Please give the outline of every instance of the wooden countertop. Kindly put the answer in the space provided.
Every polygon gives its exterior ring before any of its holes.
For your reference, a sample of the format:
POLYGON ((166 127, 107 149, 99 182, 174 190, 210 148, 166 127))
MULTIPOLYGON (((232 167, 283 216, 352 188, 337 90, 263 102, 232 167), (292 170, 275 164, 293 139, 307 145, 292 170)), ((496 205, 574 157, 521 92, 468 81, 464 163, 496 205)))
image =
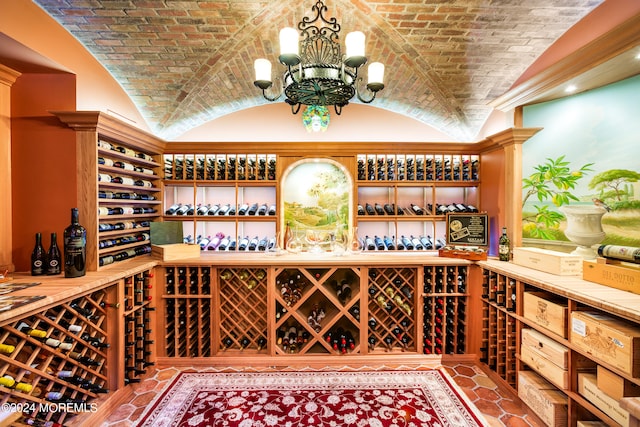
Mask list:
POLYGON ((640 295, 583 280, 581 276, 561 276, 543 272, 526 267, 507 262, 490 259, 490 260, 476 262, 481 266, 486 266, 499 273, 506 274, 524 282, 554 293, 597 308, 603 311, 640 323, 640 295))
POLYGON ((13 275, 13 282, 20 283, 40 282, 40 284, 7 295, 45 295, 43 299, 0 314, 0 325, 13 318, 36 312, 81 294, 100 289, 124 277, 133 275, 160 265, 262 266, 401 266, 477 264, 511 276, 540 288, 622 317, 640 323, 640 295, 627 292, 582 280, 581 276, 559 276, 535 270, 508 262, 493 260, 473 262, 460 259, 439 257, 434 253, 404 252, 382 253, 366 252, 344 256, 335 256, 331 254, 311 254, 307 253, 274 255, 242 252, 228 253, 203 253, 200 257, 170 261, 165 261, 149 256, 139 257, 122 263, 118 263, 96 272, 89 272, 81 278, 65 279, 63 275, 53 276, 34 276, 18 273, 13 275))

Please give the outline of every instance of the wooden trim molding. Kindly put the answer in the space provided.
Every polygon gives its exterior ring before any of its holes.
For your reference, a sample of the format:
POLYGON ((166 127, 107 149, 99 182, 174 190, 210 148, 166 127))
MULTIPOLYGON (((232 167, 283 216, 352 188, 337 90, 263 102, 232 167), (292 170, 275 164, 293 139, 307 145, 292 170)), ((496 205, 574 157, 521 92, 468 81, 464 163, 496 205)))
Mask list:
POLYGON ((0 64, 0 204, 2 208, 0 212, 0 252, 0 273, 6 270, 13 272, 15 268, 12 257, 12 182, 11 176, 12 172, 11 163, 11 88, 21 73, 10 68, 0 64))

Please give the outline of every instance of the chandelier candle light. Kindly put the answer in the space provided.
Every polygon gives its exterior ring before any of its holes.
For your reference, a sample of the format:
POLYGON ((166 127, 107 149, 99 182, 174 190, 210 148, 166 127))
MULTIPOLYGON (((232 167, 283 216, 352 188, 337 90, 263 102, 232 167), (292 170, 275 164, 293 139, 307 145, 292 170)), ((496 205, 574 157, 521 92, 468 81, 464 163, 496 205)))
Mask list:
POLYGON ((261 89, 265 99, 275 101, 285 94, 285 100, 291 107, 293 115, 297 113, 302 105, 334 106, 336 114, 340 115, 343 106, 347 105, 355 94, 362 103, 370 103, 375 99, 377 92, 383 89, 384 65, 379 62, 371 63, 368 67, 367 97, 363 97, 356 84, 363 80, 358 75, 358 69, 368 61, 365 55, 365 35, 358 31, 348 33, 345 39, 346 53, 343 57, 339 39, 340 26, 335 18, 327 19, 324 14, 328 10, 322 1, 317 1, 312 9, 316 13, 312 20, 305 17, 297 24, 303 40, 294 28, 283 28, 280 32, 280 49, 279 62, 288 67, 282 78, 283 88, 282 92, 274 96, 269 96, 266 92, 273 84, 271 76, 271 63, 266 59, 258 59, 254 61, 255 77, 254 85, 261 89), (319 27, 318 21, 328 25, 319 27))

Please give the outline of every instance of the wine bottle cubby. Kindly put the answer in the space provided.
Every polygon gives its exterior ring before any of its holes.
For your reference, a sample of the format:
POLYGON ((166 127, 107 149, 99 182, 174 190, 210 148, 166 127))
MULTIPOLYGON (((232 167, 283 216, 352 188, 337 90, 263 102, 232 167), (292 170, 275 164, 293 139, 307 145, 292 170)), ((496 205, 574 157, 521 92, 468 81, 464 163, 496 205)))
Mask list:
POLYGON ((138 383, 142 376, 148 372, 149 368, 155 365, 155 339, 156 335, 155 324, 155 313, 156 309, 154 299, 154 273, 149 270, 124 278, 124 297, 123 301, 124 317, 124 384, 138 383))
POLYGON ((96 271, 114 264, 150 253, 150 223, 159 220, 162 215, 162 173, 161 156, 165 142, 108 114, 92 111, 80 111, 60 112, 53 113, 76 133, 76 158, 78 206, 80 224, 85 227, 87 239, 86 256, 86 271, 96 271))
POLYGON ((231 181, 276 181, 276 158, 275 154, 164 154, 164 175, 166 180, 231 181))
POLYGON ((98 141, 98 234, 98 263, 100 267, 128 259, 151 252, 150 239, 150 223, 161 215, 160 177, 157 172, 160 166, 150 154, 135 150, 126 145, 100 137, 98 141))
POLYGON ((466 353, 467 321, 467 307, 468 301, 467 284, 468 266, 424 266, 423 350, 423 354, 461 354, 466 353))
POLYGON ((116 286, 111 286, 66 301, 33 314, 9 322, 0 327, 0 388, 2 392, 0 402, 22 404, 24 421, 30 423, 35 421, 65 424, 78 413, 91 411, 94 399, 118 386, 110 384, 109 367, 111 347, 110 342, 117 334, 110 330, 110 301, 116 298, 116 286), (45 408, 60 404, 71 405, 67 411, 50 411, 45 408))
POLYGON ((358 236, 363 242, 365 250, 379 251, 400 250, 438 250, 446 245, 446 232, 444 220, 447 213, 473 213, 479 211, 479 156, 474 154, 357 154, 357 214, 358 236))

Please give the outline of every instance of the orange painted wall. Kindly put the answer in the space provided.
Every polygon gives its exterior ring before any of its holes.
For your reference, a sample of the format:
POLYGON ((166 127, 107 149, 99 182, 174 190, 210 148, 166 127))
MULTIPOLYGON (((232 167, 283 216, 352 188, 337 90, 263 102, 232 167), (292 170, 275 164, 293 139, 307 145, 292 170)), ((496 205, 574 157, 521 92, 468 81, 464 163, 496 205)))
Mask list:
POLYGON ((11 97, 12 135, 12 182, 13 250, 12 257, 17 271, 30 271, 30 258, 34 245, 36 232, 42 232, 45 249, 49 246, 51 232, 58 232, 58 244, 62 249, 62 235, 64 228, 70 223, 70 209, 76 205, 76 182, 75 131, 61 124, 57 118, 47 112, 53 110, 76 110, 76 80, 73 74, 22 74, 12 87, 11 97))

